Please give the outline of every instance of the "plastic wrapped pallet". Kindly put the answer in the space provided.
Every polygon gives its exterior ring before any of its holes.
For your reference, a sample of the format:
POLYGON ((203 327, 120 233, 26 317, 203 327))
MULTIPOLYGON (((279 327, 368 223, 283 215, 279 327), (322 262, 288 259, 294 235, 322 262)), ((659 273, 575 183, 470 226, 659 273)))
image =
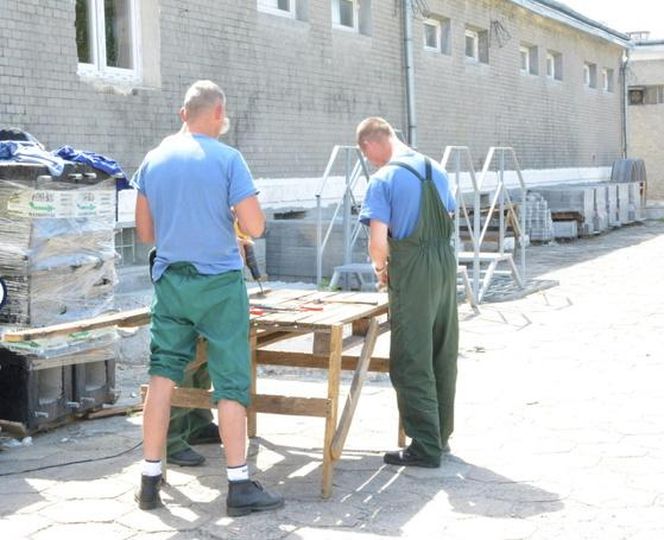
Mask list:
POLYGON ((114 228, 116 208, 115 179, 95 171, 84 165, 68 164, 62 177, 52 178, 44 167, 32 165, 0 164, 0 274, 7 287, 6 305, 0 310, 0 322, 29 326, 41 326, 60 323, 98 315, 112 307, 114 286, 117 280, 115 269, 114 228))

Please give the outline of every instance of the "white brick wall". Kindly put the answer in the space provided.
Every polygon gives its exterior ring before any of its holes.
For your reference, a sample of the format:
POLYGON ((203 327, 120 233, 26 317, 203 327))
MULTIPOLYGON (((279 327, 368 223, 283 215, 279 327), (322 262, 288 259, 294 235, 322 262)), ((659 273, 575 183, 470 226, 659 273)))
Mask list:
MULTIPOLYGON (((185 88, 197 78, 212 78, 226 89, 232 128, 226 140, 244 153, 257 178, 313 178, 321 175, 334 144, 353 144, 355 124, 367 115, 384 115, 400 128, 406 128, 400 12, 392 1, 372 1, 373 32, 370 37, 332 29, 329 0, 309 0, 309 20, 304 22, 257 12, 254 0, 159 1, 160 48, 159 87, 121 91, 80 81, 77 71, 73 0, 3 0, 0 21, 0 124, 26 128, 51 148, 66 144, 115 156, 131 174, 147 150, 180 126, 177 113, 185 88)), ((420 20, 414 21, 418 134, 419 148, 439 159, 445 144, 470 145, 478 163, 491 145, 514 145, 524 168, 580 167, 607 166, 620 155, 620 81, 616 78, 614 94, 582 87, 582 65, 585 60, 614 69, 618 77, 621 48, 530 13, 503 0, 429 0, 430 9, 452 20, 452 56, 436 56, 423 52, 420 20), (511 37, 503 43, 491 42, 489 66, 470 65, 463 59, 463 27, 467 24, 489 29, 492 20, 500 22, 511 37), (518 50, 521 40, 540 46, 539 76, 524 76, 519 71, 518 50), (564 81, 548 81, 544 75, 544 55, 549 47, 564 55, 564 81)))

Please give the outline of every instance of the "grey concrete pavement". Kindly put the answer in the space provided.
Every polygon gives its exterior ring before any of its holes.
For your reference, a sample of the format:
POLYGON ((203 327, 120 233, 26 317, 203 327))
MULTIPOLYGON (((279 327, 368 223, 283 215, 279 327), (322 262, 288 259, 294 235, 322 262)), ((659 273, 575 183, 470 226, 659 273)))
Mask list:
MULTIPOLYGON (((259 414, 259 438, 250 442, 250 465, 257 479, 287 496, 286 507, 274 512, 233 519, 224 516, 226 481, 220 449, 211 444, 197 447, 209 460, 202 468, 170 468, 165 508, 152 512, 138 511, 131 497, 140 475, 140 415, 79 422, 33 438, 33 445, 0 451, 0 538, 54 538, 192 538, 373 540, 378 538, 513 539, 664 539, 664 356, 661 337, 664 326, 664 223, 657 221, 623 228, 601 236, 558 245, 533 247, 529 253, 529 278, 558 281, 560 285, 513 301, 482 305, 479 317, 462 305, 457 418, 452 450, 439 469, 407 469, 382 465, 382 451, 395 448, 397 416, 393 393, 387 378, 374 375, 365 387, 342 459, 336 467, 333 496, 328 501, 320 499, 322 420, 259 414)), ((260 381, 261 392, 324 396, 325 382, 309 372, 304 378, 268 376, 260 381)), ((145 380, 145 366, 128 363, 119 371, 126 393, 145 380)))

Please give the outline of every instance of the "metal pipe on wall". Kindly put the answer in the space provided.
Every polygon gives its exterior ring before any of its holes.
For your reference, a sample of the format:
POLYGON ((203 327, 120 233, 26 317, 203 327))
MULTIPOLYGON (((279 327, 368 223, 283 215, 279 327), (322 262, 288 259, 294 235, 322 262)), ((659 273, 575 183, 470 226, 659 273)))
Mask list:
POLYGON ((623 155, 623 158, 627 158, 629 150, 628 143, 628 118, 629 96, 628 79, 627 81, 630 58, 630 49, 626 49, 624 53, 622 67, 621 65, 623 93, 622 108, 623 155))
POLYGON ((416 122, 415 91, 413 52, 413 30, 412 26, 413 10, 412 0, 403 0, 402 4, 403 10, 403 23, 404 45, 406 97, 408 142, 411 147, 417 148, 416 122))

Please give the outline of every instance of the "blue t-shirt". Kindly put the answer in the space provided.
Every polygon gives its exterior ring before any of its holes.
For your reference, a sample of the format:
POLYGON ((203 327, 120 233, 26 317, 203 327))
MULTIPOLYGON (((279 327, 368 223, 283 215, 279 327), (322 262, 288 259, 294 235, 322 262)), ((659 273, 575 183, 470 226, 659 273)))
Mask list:
MULTIPOLYGON (((398 240, 408 237, 414 232, 420 212, 421 192, 421 182, 413 173, 402 167, 394 165, 386 165, 380 169, 372 176, 367 189, 359 219, 363 224, 368 225, 371 220, 377 220, 388 225, 391 236, 398 240)), ((437 162, 431 160, 432 168, 432 178, 446 210, 450 212, 456 211, 456 202, 451 191, 447 175, 437 162)), ((412 167, 425 178, 425 167, 424 156, 414 151, 393 156, 392 161, 402 162, 412 167)))
POLYGON ((199 273, 207 275, 242 269, 243 263, 236 240, 233 226, 234 218, 230 208, 246 198, 257 194, 251 173, 240 152, 210 137, 199 134, 177 134, 167 138, 156 148, 149 152, 131 181, 132 186, 147 197, 154 224, 157 255, 152 274, 153 280, 158 280, 170 263, 188 262, 194 265, 199 273))

